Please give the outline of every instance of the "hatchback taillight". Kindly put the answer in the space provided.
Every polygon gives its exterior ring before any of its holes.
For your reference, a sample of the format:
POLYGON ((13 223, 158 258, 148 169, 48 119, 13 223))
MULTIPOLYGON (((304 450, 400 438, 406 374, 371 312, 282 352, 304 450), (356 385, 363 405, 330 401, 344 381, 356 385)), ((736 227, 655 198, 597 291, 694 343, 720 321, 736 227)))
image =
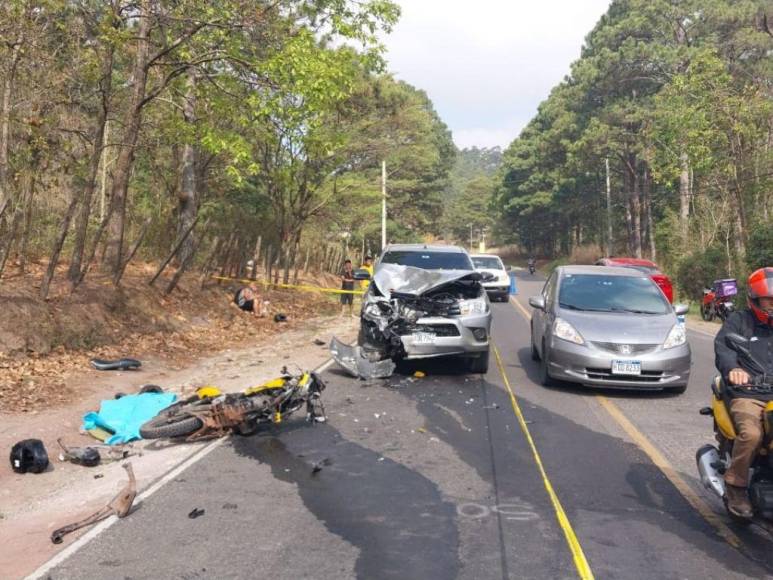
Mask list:
POLYGON ((668 276, 661 274, 655 274, 651 277, 661 289, 669 302, 673 303, 673 288, 672 283, 668 276))

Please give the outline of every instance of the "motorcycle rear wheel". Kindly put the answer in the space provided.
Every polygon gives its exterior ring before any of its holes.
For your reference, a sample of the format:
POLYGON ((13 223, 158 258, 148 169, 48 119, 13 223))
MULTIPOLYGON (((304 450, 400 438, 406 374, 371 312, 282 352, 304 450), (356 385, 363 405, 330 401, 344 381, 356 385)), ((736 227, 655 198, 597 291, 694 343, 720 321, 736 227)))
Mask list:
POLYGON ((199 418, 191 415, 180 414, 171 416, 165 415, 160 415, 144 423, 140 428, 140 434, 142 438, 147 439, 176 438, 189 435, 201 429, 204 425, 203 421, 199 418))

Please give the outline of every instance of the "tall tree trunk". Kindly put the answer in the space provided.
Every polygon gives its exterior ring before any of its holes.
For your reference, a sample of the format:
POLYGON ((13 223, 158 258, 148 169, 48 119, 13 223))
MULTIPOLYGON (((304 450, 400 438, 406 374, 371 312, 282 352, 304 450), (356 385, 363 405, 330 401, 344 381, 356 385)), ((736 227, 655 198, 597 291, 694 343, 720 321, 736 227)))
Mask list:
POLYGON ((633 248, 635 257, 642 258, 642 237, 641 218, 642 214, 641 207, 641 191, 640 193, 641 181, 638 172, 637 162, 633 165, 635 169, 632 176, 633 180, 633 185, 631 199, 631 209, 633 216, 632 226, 633 240, 633 248))
POLYGON ((77 284, 81 277, 92 202, 96 187, 101 159, 104 167, 107 161, 104 157, 107 119, 109 110, 112 87, 112 76, 114 52, 111 47, 106 54, 102 64, 100 83, 101 101, 101 106, 97 116, 94 130, 93 145, 90 158, 87 179, 79 201, 80 207, 75 226, 75 235, 74 246, 68 273, 71 285, 77 284))
MULTIPOLYGON (((185 122, 191 129, 190 134, 191 139, 183 145, 181 164, 181 185, 179 195, 179 213, 178 236, 187 230, 196 219, 197 209, 196 152, 192 140, 196 118, 195 106, 196 102, 196 86, 197 82, 195 69, 188 69, 186 84, 186 93, 183 106, 183 114, 185 122)), ((195 234, 191 233, 183 242, 178 257, 181 268, 188 263, 196 246, 195 234)))
POLYGON ((8 190, 8 169, 10 130, 10 117, 12 94, 18 64, 22 53, 21 50, 24 40, 23 36, 19 35, 13 43, 11 57, 7 72, 3 80, 2 101, 0 108, 0 208, 6 207, 10 202, 10 194, 8 190))
POLYGON ((26 269, 26 264, 28 257, 28 252, 29 242, 32 226, 33 218, 34 200, 37 182, 34 170, 29 177, 26 196, 24 214, 24 226, 22 232, 22 237, 18 252, 19 269, 20 273, 24 273, 26 269))
POLYGON ((129 182, 134 160, 136 145, 141 126, 143 102, 145 98, 149 60, 150 0, 141 0, 137 15, 139 23, 136 38, 137 43, 132 76, 132 95, 122 123, 125 129, 114 172, 114 177, 111 189, 111 199, 110 203, 113 208, 109 223, 109 232, 105 255, 105 265, 111 268, 113 273, 117 275, 122 265, 122 257, 126 215, 126 205, 129 182))
POLYGON ((680 154, 680 166, 679 189, 680 207, 679 222, 682 247, 686 249, 686 244, 688 240, 691 195, 690 186, 690 173, 689 160, 686 153, 680 154))
POLYGON ((40 288, 40 295, 43 300, 47 299, 49 294, 50 284, 54 277, 64 243, 69 230, 71 221, 75 214, 80 196, 74 193, 62 220, 59 233, 55 242, 49 261, 49 263, 40 288))
POLYGON ((645 166, 643 177, 643 191, 646 208, 646 227, 647 237, 649 245, 649 249, 651 260, 656 261, 657 257, 656 240, 655 241, 652 213, 652 204, 651 177, 648 168, 645 166))

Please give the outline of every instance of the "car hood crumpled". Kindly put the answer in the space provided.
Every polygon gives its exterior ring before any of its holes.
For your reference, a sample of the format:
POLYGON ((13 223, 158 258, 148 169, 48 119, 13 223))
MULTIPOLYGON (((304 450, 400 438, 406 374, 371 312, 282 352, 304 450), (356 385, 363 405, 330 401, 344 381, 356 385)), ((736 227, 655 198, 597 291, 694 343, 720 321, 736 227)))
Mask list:
POLYGON ((379 290, 385 297, 390 298, 393 292, 411 294, 419 296, 425 293, 456 281, 466 279, 480 281, 481 273, 467 270, 427 270, 420 268, 390 264, 381 264, 374 274, 373 281, 379 290))

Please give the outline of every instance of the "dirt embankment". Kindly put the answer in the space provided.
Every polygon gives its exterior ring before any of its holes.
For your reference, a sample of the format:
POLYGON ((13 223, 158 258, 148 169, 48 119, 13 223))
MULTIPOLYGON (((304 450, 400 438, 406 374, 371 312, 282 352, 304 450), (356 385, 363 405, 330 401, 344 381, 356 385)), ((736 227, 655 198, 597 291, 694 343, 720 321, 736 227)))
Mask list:
MULTIPOLYGON (((160 279, 154 287, 147 285, 154 269, 150 266, 130 266, 119 288, 114 287, 107 276, 91 275, 75 293, 70 293, 64 282, 54 287, 47 302, 38 296, 41 273, 34 270, 26 275, 0 280, 0 412, 28 412, 74 400, 79 394, 68 383, 68 375, 83 371, 91 358, 111 358, 152 356, 179 362, 241 344, 269 339, 273 335, 311 316, 331 311, 335 308, 336 296, 290 290, 261 289, 271 304, 269 317, 258 319, 239 310, 231 301, 239 283, 208 283, 203 289, 197 276, 190 276, 167 298, 161 294, 166 282, 160 279), (282 312, 290 319, 287 324, 274 323, 273 314, 282 312)), ((304 277, 301 283, 331 287, 338 283, 333 277, 304 277)), ((63 270, 57 278, 64 279, 63 270)))

